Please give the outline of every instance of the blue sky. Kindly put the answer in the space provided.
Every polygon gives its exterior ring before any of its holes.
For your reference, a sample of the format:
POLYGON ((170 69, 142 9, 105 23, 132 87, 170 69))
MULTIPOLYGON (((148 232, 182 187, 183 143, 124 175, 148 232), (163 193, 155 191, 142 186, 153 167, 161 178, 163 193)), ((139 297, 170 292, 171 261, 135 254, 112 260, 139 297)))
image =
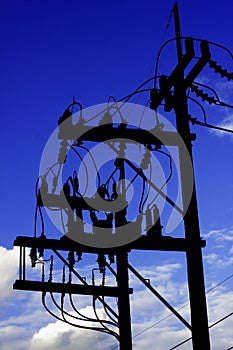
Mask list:
MULTIPOLYGON (((40 296, 27 292, 12 292, 12 285, 17 275, 17 253, 13 246, 13 240, 18 235, 32 235, 35 200, 35 184, 38 174, 41 155, 48 138, 56 126, 58 118, 72 101, 72 95, 86 108, 99 103, 106 103, 110 95, 120 98, 132 92, 135 88, 154 74, 155 58, 162 43, 174 36, 174 28, 172 18, 169 27, 165 30, 174 1, 155 2, 151 0, 139 1, 52 1, 2 1, 0 2, 1 52, 1 101, 0 108, 2 124, 1 147, 1 213, 0 268, 2 279, 0 290, 1 312, 0 317, 1 333, 1 349, 19 349, 61 348, 65 345, 71 349, 75 348, 75 339, 81 339, 80 350, 86 350, 99 339, 100 349, 107 340, 106 350, 115 342, 90 332, 84 337, 83 333, 58 323, 46 314, 40 302, 40 296), (70 335, 65 341, 64 333, 70 335)), ((202 236, 207 240, 207 246, 203 251, 207 289, 231 275, 233 258, 233 202, 232 193, 233 187, 232 134, 218 132, 199 126, 192 126, 191 130, 198 135, 193 148, 201 231, 202 236)), ((232 50, 232 1, 179 1, 182 34, 219 43, 232 50)), ((186 288, 185 261, 183 254, 158 252, 144 253, 131 253, 130 260, 177 308, 188 302, 188 297, 186 288)), ((132 312, 133 336, 165 317, 169 312, 132 278, 131 282, 136 291, 132 297, 132 312)), ((172 317, 134 338, 135 348, 140 349, 153 346, 152 338, 156 336, 161 350, 173 346, 190 335, 172 317)), ((208 301, 210 324, 233 311, 233 283, 231 278, 208 294, 208 301)), ((232 84, 206 67, 197 81, 215 88, 223 102, 232 104, 232 84)), ((232 331, 232 316, 211 330, 212 349, 223 350, 233 345, 232 331)), ((232 128, 233 121, 232 109, 204 104, 209 123, 232 128)), ((175 46, 171 43, 162 52, 158 74, 169 74, 176 63, 175 46)), ((232 73, 233 68, 230 56, 222 50, 211 45, 212 58, 232 73)), ((189 102, 190 113, 201 120, 201 111, 193 103, 189 102)), ((90 314, 89 299, 81 301, 80 307, 90 314)), ((90 261, 82 262, 82 272, 88 274, 90 261)), ((150 99, 148 95, 132 102, 144 104, 150 99)), ((173 113, 166 115, 161 107, 160 113, 174 121, 173 113)), ((189 319, 188 307, 181 311, 189 319)), ((181 349, 190 349, 190 345, 185 344, 181 349)), ((55 230, 49 225, 55 235, 55 230)))

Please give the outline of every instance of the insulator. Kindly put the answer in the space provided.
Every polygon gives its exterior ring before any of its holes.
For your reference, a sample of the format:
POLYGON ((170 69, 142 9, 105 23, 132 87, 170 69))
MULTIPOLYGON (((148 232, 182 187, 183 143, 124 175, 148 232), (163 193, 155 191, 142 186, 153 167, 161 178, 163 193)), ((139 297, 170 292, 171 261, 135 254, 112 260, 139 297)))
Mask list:
POLYGON ((100 273, 104 273, 105 272, 106 260, 105 256, 103 254, 99 254, 98 257, 97 262, 99 266, 99 269, 100 273))
POLYGON ((44 249, 42 248, 38 248, 39 258, 42 258, 44 255, 44 249))
POLYGON ((40 206, 44 205, 43 204, 41 195, 42 193, 42 196, 47 194, 48 192, 48 184, 46 180, 45 176, 42 177, 42 182, 40 187, 38 191, 37 201, 37 205, 40 206))
POLYGON ((127 147, 125 142, 121 141, 120 140, 120 145, 118 155, 119 158, 126 158, 126 151, 127 147))
POLYGON ((152 213, 151 209, 147 208, 146 213, 145 211, 146 221, 146 231, 148 231, 153 225, 152 217, 152 213))
POLYGON ((112 124, 112 116, 109 111, 106 111, 103 116, 100 120, 99 122, 99 126, 101 125, 108 124, 112 124))
POLYGON ((73 186, 74 193, 77 193, 79 188, 79 182, 76 171, 74 171, 72 182, 73 186))
POLYGON ((70 197, 70 186, 67 181, 63 186, 63 191, 66 198, 70 197))
POLYGON ((46 177, 44 176, 43 175, 42 180, 40 188, 40 191, 43 193, 48 193, 48 184, 46 180, 46 177))
POLYGON ((72 116, 72 114, 70 110, 68 109, 66 109, 63 114, 58 120, 58 125, 62 124, 65 120, 72 116))
POLYGON ((76 253, 78 260, 78 262, 82 260, 82 252, 78 251, 76 253))
POLYGON ((115 262, 114 255, 113 254, 109 254, 108 256, 110 264, 113 264, 115 262))
POLYGON ((106 199, 106 196, 109 197, 109 194, 107 190, 104 185, 102 185, 98 187, 97 191, 100 197, 104 199, 106 199))
POLYGON ((197 97, 202 97, 200 98, 204 101, 206 101, 210 104, 218 102, 217 101, 213 96, 209 96, 206 92, 205 94, 204 91, 198 88, 196 85, 192 84, 190 88, 191 88, 191 91, 195 93, 197 97))
POLYGON ((161 236, 162 234, 161 228, 162 229, 160 217, 160 213, 158 208, 155 204, 152 209, 153 217, 154 230, 154 234, 158 235, 156 236, 161 236))
POLYGON ((150 151, 146 146, 143 157, 141 161, 140 168, 143 170, 147 169, 150 163, 151 156, 151 152, 150 151))
POLYGON ((72 251, 71 250, 68 254, 68 259, 67 259, 71 267, 73 268, 73 267, 75 263, 74 252, 72 251))
POLYGON ((217 63, 217 61, 211 60, 209 60, 209 67, 212 68, 216 67, 217 63))
POLYGON ((174 99, 170 90, 168 83, 168 79, 166 76, 162 75, 160 78, 160 90, 162 94, 164 99, 165 99, 164 111, 169 112, 170 112, 173 107, 174 103, 174 99))
POLYGON ((150 98, 151 102, 150 103, 150 107, 152 110, 156 110, 158 106, 160 103, 159 97, 160 95, 159 91, 156 89, 154 88, 150 90, 150 98))
POLYGON ((229 80, 233 80, 233 73, 228 72, 227 69, 223 69, 222 66, 217 64, 217 61, 209 60, 209 67, 213 69, 214 69, 215 73, 218 73, 222 76, 220 77, 225 77, 229 80))
POLYGON ((61 141, 58 155, 57 162, 60 164, 62 164, 66 162, 66 160, 68 149, 68 142, 64 140, 62 141, 61 141))
POLYGON ((161 238, 162 234, 162 228, 160 220, 160 215, 158 207, 155 204, 151 210, 152 216, 152 226, 150 221, 151 228, 148 227, 147 234, 148 237, 155 239, 161 238))
POLYGON ((112 201, 117 199, 118 196, 117 191, 117 185, 116 181, 114 181, 112 187, 112 192, 111 199, 112 201))
POLYGON ((32 268, 36 266, 36 263, 38 259, 37 256, 37 249, 35 248, 31 248, 29 256, 31 260, 31 266, 32 268))
POLYGON ((50 267, 49 278, 49 282, 52 282, 53 278, 53 255, 51 255, 50 260, 50 267))
POLYGON ((205 40, 201 41, 200 46, 200 47, 202 55, 202 58, 206 60, 208 62, 210 59, 211 55, 209 49, 209 45, 208 41, 205 40))

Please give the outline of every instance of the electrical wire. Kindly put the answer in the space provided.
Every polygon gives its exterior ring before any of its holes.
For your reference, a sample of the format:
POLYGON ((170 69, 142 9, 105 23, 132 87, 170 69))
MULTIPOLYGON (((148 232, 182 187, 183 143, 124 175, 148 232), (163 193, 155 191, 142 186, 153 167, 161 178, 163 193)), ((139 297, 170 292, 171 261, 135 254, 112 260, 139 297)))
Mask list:
POLYGON ((189 99, 196 103, 201 109, 203 113, 204 118, 204 122, 198 121, 197 118, 192 118, 190 117, 189 119, 194 126, 194 124, 198 125, 203 126, 210 128, 215 129, 220 131, 233 133, 233 130, 229 129, 219 126, 217 126, 207 123, 206 114, 204 109, 202 105, 195 99, 188 96, 188 100, 189 99))
POLYGON ((144 108, 139 121, 138 128, 140 128, 142 123, 142 120, 148 105, 150 102, 150 100, 148 100, 144 108))
MULTIPOLYGON (((176 38, 170 38, 172 39, 168 39, 163 45, 162 44, 158 52, 156 59, 155 70, 155 81, 154 88, 158 87, 157 86, 157 79, 156 77, 158 77, 158 66, 161 54, 166 45, 176 40, 176 38)), ((211 45, 215 46, 219 48, 223 49, 229 54, 231 58, 233 58, 233 54, 232 53, 229 49, 222 45, 208 40, 205 40, 206 41, 211 45)), ((201 39, 193 37, 192 38, 192 39, 199 42, 203 42, 204 40, 205 39, 201 39)), ((180 39, 183 40, 191 38, 186 36, 181 36, 180 39)))
MULTIPOLYGON (((97 327, 92 327, 79 325, 69 321, 65 318, 65 313, 63 309, 64 308, 61 308, 62 318, 63 318, 62 320, 66 323, 72 326, 74 326, 82 329, 98 331, 100 332, 109 334, 117 338, 118 340, 118 336, 119 335, 115 334, 115 332, 111 331, 110 332, 103 328, 97 327)), ((69 316, 71 316, 70 314, 69 316)))
MULTIPOLYGON (((233 314, 233 312, 230 313, 217 321, 208 327, 208 329, 209 329, 220 323, 226 319, 232 316, 233 314)), ((179 347, 187 342, 193 338, 191 337, 190 337, 186 339, 180 343, 169 349, 169 350, 173 350, 179 347)))
MULTIPOLYGON (((81 321, 96 322, 109 324, 114 326, 116 325, 107 320, 99 320, 98 318, 94 319, 93 318, 85 317, 74 307, 73 300, 71 304, 75 312, 82 317, 75 316, 71 314, 64 310, 63 312, 70 317, 81 321)), ((61 308, 56 301, 54 297, 52 291, 51 294, 51 298, 53 302, 57 309, 58 308, 61 312, 61 308)), ((72 296, 71 299, 69 300, 72 300, 72 296)), ((70 294, 69 294, 70 296, 72 295, 70 294)))
MULTIPOLYGON (((69 263, 64 259, 64 258, 57 250, 53 249, 54 252, 58 257, 73 273, 84 285, 88 285, 87 283, 73 267, 70 267, 69 263)), ((101 297, 98 297, 98 298, 103 305, 105 304, 105 305, 113 315, 117 318, 118 318, 118 316, 115 312, 110 306, 106 304, 105 303, 101 297)))
MULTIPOLYGON (((173 174, 172 161, 172 157, 169 155, 170 154, 161 150, 155 150, 158 152, 168 157, 169 159, 169 174, 167 178, 159 189, 159 191, 163 191, 162 190, 170 180, 173 174)), ((160 194, 160 192, 157 192, 153 199, 148 204, 148 208, 150 207, 160 194)))
POLYGON ((95 159, 94 158, 91 152, 91 150, 90 150, 84 146, 83 145, 79 145, 76 147, 78 147, 85 150, 87 152, 88 152, 89 155, 92 160, 94 166, 96 171, 98 182, 98 187, 99 187, 101 183, 100 174, 99 174, 95 159))
MULTIPOLYGON (((58 320, 66 323, 75 327, 88 330, 93 330, 113 335, 118 339, 118 335, 112 334, 113 332, 109 333, 109 332, 102 328, 96 327, 92 327, 84 326, 74 323, 71 322, 66 319, 64 315, 65 315, 66 312, 63 309, 63 307, 59 307, 59 305, 58 304, 58 308, 61 312, 62 316, 62 318, 61 318, 54 313, 47 307, 45 299, 46 293, 47 292, 43 292, 42 295, 42 303, 46 311, 51 315, 58 320)), ((68 313, 69 317, 73 317, 73 316, 69 314, 68 313)), ((54 298, 55 303, 57 304, 54 298)), ((51 292, 51 296, 52 298, 52 294, 51 292)))
MULTIPOLYGON (((119 327, 119 322, 116 321, 110 314, 107 309, 105 304, 106 302, 102 305, 104 306, 104 310, 106 314, 113 323, 115 326, 119 327)), ((103 301, 106 301, 104 299, 104 295, 103 297, 102 295, 103 301)))
POLYGON ((226 132, 233 133, 233 130, 218 126, 212 125, 213 124, 204 123, 200 121, 196 120, 196 118, 192 118, 191 122, 193 123, 191 124, 195 124, 209 128, 215 129, 221 131, 226 132))
MULTIPOLYGON (((92 299, 93 303, 93 310, 97 320, 99 320, 99 322, 102 326, 105 329, 109 332, 113 332, 116 336, 117 335, 117 339, 119 339, 119 336, 115 332, 109 329, 99 317, 97 313, 96 306, 96 299, 97 299, 95 295, 94 294, 92 299)), ((95 280, 94 271, 97 269, 93 268, 95 269, 92 269, 92 284, 94 287, 95 283, 95 280)), ((105 266, 103 270, 102 286, 104 285, 105 277, 105 266)), ((97 270, 99 270, 98 268, 97 270)))
MULTIPOLYGON (((114 331, 108 328, 105 324, 104 320, 101 320, 98 315, 97 313, 96 306, 96 296, 93 295, 93 299, 92 297, 93 303, 93 310, 97 320, 98 320, 98 321, 107 332, 108 333, 114 336, 119 340, 119 335, 114 331)), ((116 326, 115 324, 114 326, 116 326)))
MULTIPOLYGON (((153 80, 155 80, 156 77, 153 76, 145 81, 136 88, 132 93, 121 98, 117 100, 116 105, 120 102, 125 102, 119 107, 118 105, 118 109, 123 107, 125 103, 129 101, 131 97, 132 97, 137 94, 144 92, 150 91, 152 89, 150 88, 144 89, 140 89, 144 86, 149 82, 153 80)), ((85 121, 85 123, 88 123, 99 116, 105 112, 110 108, 108 107, 106 108, 105 108, 100 112, 98 113, 94 116, 85 121)), ((114 102, 111 106, 112 109, 114 106, 114 102)), ((116 112, 117 114, 117 111, 112 115, 113 117, 116 112)), ((157 76, 158 79, 161 76, 157 76)))
POLYGON ((139 205, 139 212, 140 214, 143 210, 142 206, 145 190, 145 186, 146 182, 145 177, 143 177, 142 181, 143 179, 142 192, 141 197, 139 205))
POLYGON ((142 204, 142 212, 144 209, 144 207, 149 196, 150 191, 151 187, 152 172, 152 168, 151 159, 149 163, 150 167, 149 180, 148 182, 147 180, 148 186, 147 190, 147 194, 145 198, 145 199, 142 204))
POLYGON ((205 123, 207 123, 206 113, 204 108, 201 104, 200 102, 195 99, 189 96, 187 96, 187 98, 195 103, 199 106, 203 113, 203 118, 205 123))
POLYGON ((86 193, 88 188, 88 169, 86 164, 84 160, 83 159, 83 158, 76 149, 72 146, 71 148, 79 158, 81 161, 81 163, 84 167, 86 175, 86 185, 85 189, 83 193, 83 197, 86 193))
POLYGON ((42 212, 41 207, 42 206, 38 205, 39 194, 38 185, 39 187, 39 182, 42 178, 42 176, 39 176, 36 182, 35 190, 36 194, 36 205, 34 217, 34 236, 36 239, 37 235, 37 217, 38 211, 39 211, 41 222, 41 236, 45 235, 44 234, 44 230, 45 226, 44 225, 44 221, 42 212))
MULTIPOLYGON (((91 318, 86 316, 79 311, 78 310, 75 306, 72 298, 72 294, 69 294, 70 299, 70 303, 75 312, 80 316, 80 320, 85 321, 95 322, 99 322, 99 320, 97 319, 91 318)), ((118 326, 118 325, 115 321, 113 322, 106 320, 102 320, 102 322, 103 322, 110 325, 114 326, 118 326)))
POLYGON ((194 81, 193 84, 204 87, 204 88, 208 89, 213 92, 217 100, 217 101, 219 104, 214 103, 217 105, 225 107, 233 108, 233 105, 230 105, 220 100, 220 99, 216 91, 216 90, 205 84, 197 82, 194 81))
MULTIPOLYGON (((144 329, 132 337, 134 338, 142 334, 148 330, 152 328, 153 328, 167 319, 173 316, 173 313, 169 313, 169 314, 161 319, 154 323, 150 326, 144 329)), ((229 280, 233 277, 233 274, 230 275, 210 288, 204 293, 207 294, 211 291, 215 289, 224 283, 229 280)), ((188 306, 189 304, 190 303, 185 303, 185 304, 181 306, 181 307, 176 310, 179 311, 184 308, 188 306)))

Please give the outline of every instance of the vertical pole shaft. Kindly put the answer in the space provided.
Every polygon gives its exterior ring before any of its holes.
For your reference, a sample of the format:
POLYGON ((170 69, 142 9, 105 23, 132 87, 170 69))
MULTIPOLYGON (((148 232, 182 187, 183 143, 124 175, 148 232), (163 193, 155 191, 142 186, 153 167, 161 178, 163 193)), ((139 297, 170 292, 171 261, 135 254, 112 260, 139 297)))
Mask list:
MULTIPOLYGON (((188 281, 190 300, 192 334, 193 350, 210 350, 210 345, 208 325, 208 320, 206 303, 202 254, 200 242, 200 233, 198 213, 195 183, 194 181, 192 197, 185 216, 184 219, 185 237, 190 243, 190 249, 186 252, 188 281)), ((188 112, 186 90, 184 83, 184 72, 181 68, 174 87, 175 107, 177 130, 184 141, 189 153, 192 163, 192 149, 188 116, 188 112)), ((182 49, 180 37, 180 24, 179 19, 178 4, 175 2, 174 11, 174 16, 176 36, 178 63, 179 63, 182 57, 182 49)), ((187 205, 185 195, 185 188, 187 181, 185 177, 185 169, 186 165, 181 152, 180 157, 181 185, 183 194, 183 206, 187 205)))
POLYGON ((22 280, 22 246, 20 246, 20 250, 19 265, 19 279, 22 280))
POLYGON ((25 253, 25 247, 23 247, 23 260, 22 258, 23 264, 23 280, 27 279, 26 278, 26 268, 25 253))
POLYGON ((130 307, 129 294, 128 287, 129 289, 128 276, 128 255, 126 251, 123 250, 117 254, 117 262, 116 260, 117 268, 117 282, 119 290, 118 304, 119 316, 119 324, 120 346, 120 350, 132 350, 132 343, 131 326, 130 307))
MULTIPOLYGON (((116 257, 117 275, 117 282, 119 290, 118 304, 119 318, 118 317, 119 324, 120 350, 132 350, 131 320, 130 311, 129 287, 128 268, 128 254, 126 250, 122 248, 116 257)), ((116 213, 115 216, 116 226, 120 226, 125 225, 126 221, 126 208, 116 213)), ((125 179, 125 168, 124 159, 118 157, 117 161, 120 172, 119 180, 123 180, 125 179)), ((121 192, 124 197, 126 195, 125 190, 125 185, 124 181, 122 181, 122 185, 121 192)))

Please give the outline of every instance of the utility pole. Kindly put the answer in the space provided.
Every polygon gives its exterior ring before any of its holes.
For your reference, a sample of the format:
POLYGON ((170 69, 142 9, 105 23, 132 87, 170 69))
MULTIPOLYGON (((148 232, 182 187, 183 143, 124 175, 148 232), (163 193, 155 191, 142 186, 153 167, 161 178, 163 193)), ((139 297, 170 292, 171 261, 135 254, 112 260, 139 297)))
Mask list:
MULTIPOLYGON (((201 56, 186 76, 184 71, 195 55, 192 38, 185 38, 185 53, 182 52, 178 4, 176 2, 173 9, 175 26, 177 57, 178 63, 168 78, 164 75, 160 76, 160 89, 155 88, 150 91, 151 102, 150 108, 155 111, 165 99, 164 111, 169 112, 174 108, 177 132, 160 130, 155 137, 141 128, 128 128, 123 122, 120 128, 112 122, 94 127, 77 137, 75 132, 79 125, 79 121, 75 124, 71 123, 73 129, 70 134, 59 132, 60 145, 59 152, 67 145, 68 135, 70 141, 77 142, 74 147, 78 147, 84 142, 100 143, 108 140, 121 139, 120 150, 111 145, 115 152, 114 163, 115 168, 104 186, 99 184, 98 190, 105 190, 113 202, 115 198, 116 187, 113 191, 114 197, 108 191, 109 181, 118 170, 120 189, 117 194, 122 201, 123 207, 111 214, 111 226, 116 238, 119 234, 119 246, 97 246, 78 240, 70 239, 69 235, 58 239, 49 239, 43 234, 39 237, 26 237, 18 236, 13 244, 20 247, 19 268, 19 279, 15 281, 13 289, 40 291, 45 295, 46 291, 50 293, 91 295, 96 297, 113 316, 118 321, 110 324, 119 328, 116 332, 104 325, 106 321, 97 319, 104 328, 96 329, 115 336, 120 344, 120 350, 132 350, 132 341, 130 307, 130 299, 129 294, 133 294, 133 289, 129 287, 129 270, 190 330, 192 336, 193 350, 210 350, 210 344, 203 268, 202 253, 201 249, 205 246, 205 241, 201 241, 195 183, 193 174, 193 192, 190 200, 190 191, 193 167, 192 166, 187 179, 187 161, 191 160, 193 165, 192 148, 192 141, 195 135, 190 133, 188 109, 186 91, 188 87, 192 88, 194 80, 210 60, 209 44, 206 40, 200 41, 201 56), (156 251, 176 251, 185 252, 187 261, 187 275, 190 300, 191 324, 186 320, 133 268, 128 263, 128 254, 133 250, 156 251), (150 186, 181 214, 187 210, 183 218, 185 237, 168 237, 162 235, 162 227, 160 223, 160 212, 156 221, 153 214, 153 226, 148 225, 146 235, 142 235, 132 242, 121 244, 121 234, 127 234, 127 223, 139 224, 137 221, 131 222, 127 217, 127 201, 125 179, 127 165, 136 175, 147 181, 150 186), (179 168, 183 205, 184 211, 151 180, 146 178, 143 172, 143 166, 138 167, 128 160, 126 152, 127 147, 126 140, 133 140, 145 146, 151 146, 151 151, 157 150, 161 145, 178 147, 179 155, 179 168), (100 256, 111 255, 111 264, 116 256, 116 273, 104 259, 102 267, 108 266, 116 278, 117 286, 99 286, 88 284, 78 273, 74 268, 76 261, 74 257, 75 252, 80 260, 82 253, 93 254, 100 256), (42 261, 38 258, 43 258, 45 248, 51 250, 62 262, 64 266, 61 272, 62 283, 52 281, 53 255, 50 259, 49 281, 45 282, 45 274, 42 268, 42 281, 27 280, 25 251, 26 247, 32 248, 29 254, 33 268, 42 261), (118 297, 118 314, 104 301, 105 297, 118 297), (64 283, 66 268, 83 284, 71 283, 64 283), (64 253, 68 253, 68 259, 64 258, 64 253), (181 144, 180 137, 186 145, 181 144), (170 91, 174 87, 174 94, 170 91)), ((38 207, 58 208, 60 210, 75 210, 79 217, 83 219, 82 213, 89 212, 93 225, 93 237, 97 228, 109 228, 109 220, 98 219, 98 215, 102 209, 93 214, 89 200, 94 204, 96 199, 87 197, 78 193, 78 178, 70 176, 63 186, 67 201, 63 201, 60 194, 50 193, 46 178, 53 169, 53 164, 43 176, 41 185, 38 192, 37 203, 38 207), (45 196, 41 196, 44 190, 45 196)), ((60 119, 64 121, 67 115, 73 115, 69 109, 77 102, 73 102, 65 111, 60 119)), ((80 238, 89 236, 89 232, 82 231, 80 238)), ((56 317, 48 308, 43 299, 43 305, 48 312, 56 317)), ((229 77, 224 69, 219 73, 229 77)), ((103 199, 105 199, 106 192, 102 192, 103 199)), ((59 310, 64 307, 61 303, 59 310)), ((212 101, 213 97, 210 97, 208 101, 212 101)), ((106 312, 111 321, 111 316, 106 312)), ((115 187, 116 182, 113 177, 115 187)))
MULTIPOLYGON (((117 278, 117 283, 119 290, 118 305, 119 319, 119 336, 120 350, 132 350, 131 320, 130 311, 129 288, 128 265, 128 254, 127 250, 123 247, 116 256, 117 278)), ((121 187, 122 185, 121 191, 125 201, 126 200, 125 195, 126 195, 125 188, 125 168, 124 159, 118 158, 117 157, 116 161, 120 171, 120 176, 119 180, 122 180, 121 187)), ((116 222, 116 227, 126 224, 126 210, 124 209, 115 214, 116 222)))
POLYGON ((128 253, 123 248, 117 255, 117 259, 116 263, 117 267, 117 282, 119 290, 118 303, 119 319, 119 334, 120 350, 132 350, 132 346, 131 323, 130 308, 129 293, 128 270, 128 253))
MULTIPOLYGON (((195 180, 193 186, 193 191, 190 204, 186 204, 186 198, 185 191, 187 180, 185 177, 185 171, 186 165, 181 152, 180 153, 180 167, 182 194, 183 203, 184 207, 188 207, 184 220, 185 237, 190 243, 190 249, 186 251, 187 263, 188 285, 189 286, 190 302, 191 316, 192 334, 193 350, 210 350, 210 344, 208 326, 208 320, 205 293, 204 277, 202 255, 200 241, 200 233, 198 213, 195 184, 195 180)), ((174 97, 175 103, 174 107, 176 118, 177 129, 187 148, 192 162, 193 163, 191 138, 190 134, 188 108, 187 104, 186 89, 184 81, 184 71, 181 64, 179 64, 180 69, 174 85, 174 97)), ((180 24, 178 6, 177 1, 174 6, 174 16, 178 65, 181 61, 182 57, 182 49, 180 37, 180 24)))

